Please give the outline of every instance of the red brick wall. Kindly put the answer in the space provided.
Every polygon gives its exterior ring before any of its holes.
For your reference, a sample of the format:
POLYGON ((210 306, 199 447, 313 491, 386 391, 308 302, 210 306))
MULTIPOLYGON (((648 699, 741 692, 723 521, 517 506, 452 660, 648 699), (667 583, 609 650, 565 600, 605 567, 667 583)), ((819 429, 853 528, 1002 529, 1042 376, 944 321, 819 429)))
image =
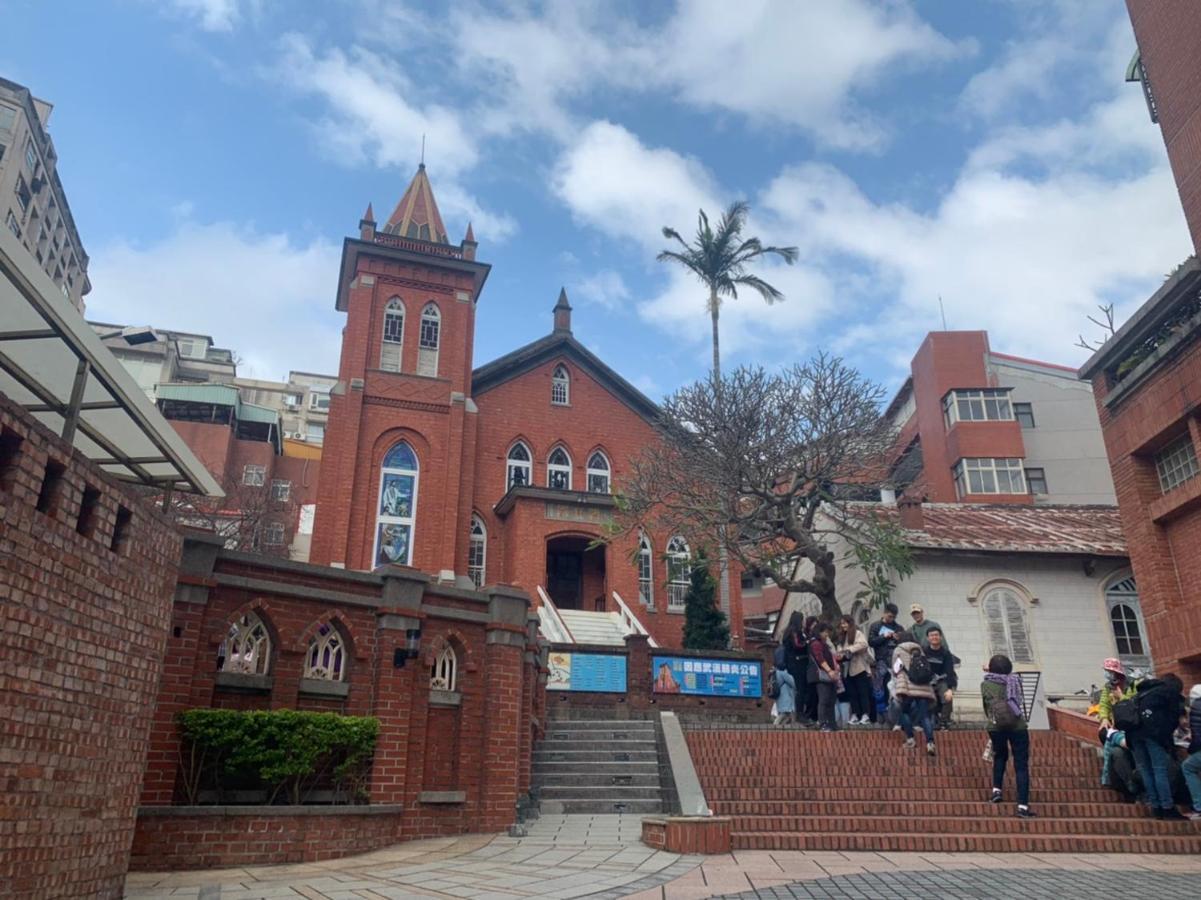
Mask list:
POLYGON ((1093 377, 1093 388, 1125 533, 1157 672, 1176 671, 1187 685, 1201 680, 1201 608, 1194 586, 1201 582, 1201 515, 1196 478, 1165 494, 1160 490, 1153 455, 1162 443, 1187 427, 1201 456, 1201 341, 1194 340, 1191 346, 1157 371, 1111 409, 1104 402, 1110 391, 1104 371, 1093 377))
POLYGON ((1160 126, 1194 246, 1201 253, 1201 67, 1196 63, 1201 57, 1201 17, 1193 0, 1126 0, 1144 67, 1149 76, 1156 100, 1160 126))
POLYGON ((132 871, 157 871, 308 862, 363 853, 388 846, 401 839, 403 814, 400 810, 366 807, 312 808, 284 811, 260 807, 233 808, 215 807, 178 816, 173 809, 156 815, 139 815, 130 864, 132 871))
POLYGON ((180 538, 170 526, 126 488, 119 486, 0 396, 0 424, 6 440, 22 440, 8 468, 0 474, 0 761, 0 894, 27 897, 120 897, 133 831, 136 804, 146 758, 151 707, 167 635, 180 538), (59 490, 47 513, 35 509, 48 459, 65 467, 59 490), (77 532, 84 487, 99 490, 99 504, 87 534, 77 532), (132 512, 128 535, 116 551, 110 549, 119 507, 132 512))

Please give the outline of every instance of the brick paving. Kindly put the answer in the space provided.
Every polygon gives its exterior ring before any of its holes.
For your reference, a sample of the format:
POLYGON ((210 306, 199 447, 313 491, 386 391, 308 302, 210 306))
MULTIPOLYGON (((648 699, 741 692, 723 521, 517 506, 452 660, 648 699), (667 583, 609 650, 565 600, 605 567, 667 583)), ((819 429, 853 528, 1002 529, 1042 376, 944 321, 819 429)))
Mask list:
POLYGON ((569 815, 542 817, 525 837, 475 835, 410 842, 356 857, 310 864, 166 873, 130 873, 125 896, 131 900, 178 898, 185 900, 398 900, 402 898, 474 898, 498 900, 533 897, 651 900, 698 900, 711 897, 766 898, 963 898, 967 900, 1021 897, 1067 900, 1104 896, 1169 897, 1201 895, 1201 857, 1189 855, 1111 854, 934 853, 747 850, 707 857, 685 856, 653 850, 641 844, 639 815, 569 815))

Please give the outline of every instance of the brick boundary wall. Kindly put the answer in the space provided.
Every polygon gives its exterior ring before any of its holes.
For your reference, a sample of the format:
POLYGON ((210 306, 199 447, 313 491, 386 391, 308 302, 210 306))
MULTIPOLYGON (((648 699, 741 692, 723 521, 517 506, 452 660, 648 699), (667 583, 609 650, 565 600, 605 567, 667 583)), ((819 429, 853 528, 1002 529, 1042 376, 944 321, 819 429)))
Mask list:
POLYGON ((1099 746, 1098 737, 1099 721, 1083 714, 1069 710, 1049 706, 1047 711, 1051 729, 1085 742, 1099 746))
POLYGON ((0 394, 0 787, 0 892, 3 896, 108 898, 121 896, 147 751, 150 721, 168 633, 181 539, 170 523, 0 394))
POLYGON ((139 810, 130 863, 130 871, 180 870, 307 862, 332 859, 368 852, 394 844, 401 839, 403 813, 400 805, 301 807, 224 806, 200 807, 144 807, 139 810))

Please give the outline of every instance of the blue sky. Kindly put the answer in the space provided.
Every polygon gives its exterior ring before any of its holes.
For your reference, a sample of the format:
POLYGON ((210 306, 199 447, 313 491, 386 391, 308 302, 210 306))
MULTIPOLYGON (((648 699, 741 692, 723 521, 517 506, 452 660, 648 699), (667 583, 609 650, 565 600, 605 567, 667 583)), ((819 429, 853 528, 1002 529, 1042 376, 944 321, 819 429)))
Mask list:
POLYGON ((342 321, 333 308, 338 255, 369 200, 386 217, 414 172, 424 132, 428 171, 453 241, 473 222, 481 258, 494 267, 479 307, 475 362, 482 363, 546 333, 560 284, 573 299, 575 335, 654 398, 705 372, 709 351, 703 289, 655 260, 665 223, 690 233, 699 207, 713 210, 738 197, 752 203, 752 233, 802 250, 799 264, 762 270, 788 297, 769 309, 755 294, 738 298, 722 311, 724 361, 776 366, 828 348, 893 388, 926 331, 939 327, 939 295, 951 328, 988 328, 994 349, 1072 364, 1086 355, 1073 345, 1098 302, 1116 301, 1120 318, 1134 309, 1191 250, 1158 129, 1150 122, 1139 87, 1122 82, 1135 43, 1121 0, 977 0, 971 3, 844 0, 839 3, 442 3, 252 0, 120 0, 61 4, 5 0, 0 72, 56 104, 51 124, 66 189, 92 265, 89 318, 201 331, 240 354, 242 375, 280 379, 288 369, 336 371, 342 321))

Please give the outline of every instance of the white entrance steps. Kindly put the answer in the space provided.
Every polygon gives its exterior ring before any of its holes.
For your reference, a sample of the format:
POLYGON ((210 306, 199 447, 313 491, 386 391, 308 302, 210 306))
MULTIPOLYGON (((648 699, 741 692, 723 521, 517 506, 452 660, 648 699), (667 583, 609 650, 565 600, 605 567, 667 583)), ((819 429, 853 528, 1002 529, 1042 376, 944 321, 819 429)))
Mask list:
POLYGON ((559 609, 559 615, 574 639, 574 643, 624 647, 625 630, 622 625, 619 614, 615 612, 594 612, 579 610, 559 609))
POLYGON ((587 719, 581 720, 552 718, 548 723, 545 738, 533 749, 533 780, 543 814, 578 813, 624 813, 653 814, 663 811, 655 725, 652 720, 587 719))

